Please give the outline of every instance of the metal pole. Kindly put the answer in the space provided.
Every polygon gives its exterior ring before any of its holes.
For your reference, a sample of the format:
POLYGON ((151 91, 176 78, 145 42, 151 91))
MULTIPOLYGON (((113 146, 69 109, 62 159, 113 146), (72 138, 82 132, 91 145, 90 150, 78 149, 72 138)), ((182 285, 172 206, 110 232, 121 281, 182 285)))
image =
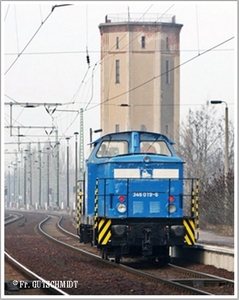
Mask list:
POLYGON ((228 106, 226 101, 220 100, 210 100, 211 104, 220 104, 224 103, 226 105, 225 110, 225 156, 224 167, 225 181, 227 176, 228 175, 229 167, 228 150, 229 146, 228 145, 229 141, 228 134, 228 106))
POLYGON ((30 207, 32 207, 32 158, 31 147, 31 143, 29 143, 29 172, 30 188, 30 207))
POLYGON ((19 160, 21 159, 17 160, 17 171, 18 175, 17 173, 18 181, 18 185, 17 189, 18 187, 17 198, 17 208, 20 207, 21 201, 20 202, 21 192, 21 184, 20 186, 21 182, 21 160, 19 160))
POLYGON ((224 178, 225 182, 225 223, 228 217, 228 196, 229 198, 228 189, 228 185, 227 181, 229 168, 228 155, 228 107, 226 102, 223 102, 226 104, 225 111, 225 166, 224 170, 225 174, 224 178))
POLYGON ((14 174, 14 199, 15 205, 14 205, 16 208, 17 204, 18 195, 17 182, 17 175, 18 167, 18 163, 17 150, 15 153, 15 159, 14 174))
POLYGON ((75 134, 75 208, 77 205, 77 181, 78 165, 78 158, 77 160, 78 155, 77 150, 78 150, 77 139, 78 132, 73 133, 75 134))
POLYGON ((24 177, 24 172, 23 168, 24 170, 23 155, 23 151, 21 148, 21 152, 20 167, 20 171, 19 180, 20 178, 19 186, 20 190, 19 197, 19 201, 21 205, 23 204, 22 201, 23 197, 23 193, 24 177))
POLYGON ((57 196, 56 205, 58 209, 60 208, 59 201, 59 146, 60 142, 58 140, 58 131, 57 128, 55 132, 56 134, 56 158, 57 172, 56 185, 57 185, 56 189, 57 191, 56 190, 57 196))
POLYGON ((10 101, 10 137, 12 137, 12 104, 10 101))
POLYGON ((40 141, 38 144, 38 149, 39 165, 39 196, 38 200, 39 202, 39 208, 41 208, 41 191, 42 187, 41 183, 42 171, 41 156, 41 152, 42 152, 40 148, 40 141))
POLYGON ((45 149, 47 150, 47 210, 49 207, 49 148, 45 149))
POLYGON ((24 206, 26 209, 26 158, 24 155, 24 206))
POLYGON ((67 211, 69 208, 69 140, 70 138, 68 137, 66 138, 67 142, 67 211))
POLYGON ((20 151, 20 128, 18 125, 18 151, 20 151))
MULTIPOLYGON (((25 149, 26 156, 24 156, 24 206, 26 206, 29 202, 29 172, 28 173, 29 167, 29 150, 27 149, 25 149)), ((24 207, 26 208, 28 207, 26 207, 24 207)))
POLYGON ((17 201, 17 153, 16 155, 16 159, 14 165, 14 207, 16 207, 17 201))
POLYGON ((224 215, 225 223, 226 223, 228 215, 228 191, 227 178, 229 170, 228 150, 228 145, 229 141, 228 134, 228 106, 226 101, 218 100, 211 100, 211 104, 220 104, 224 103, 226 105, 225 110, 225 152, 224 171, 224 183, 225 187, 224 204, 224 215))
POLYGON ((92 128, 90 128, 90 146, 92 149, 92 128))
POLYGON ((59 202, 60 204, 60 196, 59 181, 59 174, 60 176, 59 172, 60 174, 59 163, 59 141, 57 144, 57 205, 58 209, 60 207, 59 202))
POLYGON ((11 202, 11 185, 10 178, 11 180, 10 171, 10 166, 8 166, 8 203, 7 207, 9 207, 11 202))
POLYGON ((226 103, 225 112, 225 171, 224 169, 225 173, 225 177, 226 179, 229 171, 229 167, 228 164, 229 166, 228 153, 228 144, 229 140, 228 135, 228 107, 226 102, 225 105, 226 103))

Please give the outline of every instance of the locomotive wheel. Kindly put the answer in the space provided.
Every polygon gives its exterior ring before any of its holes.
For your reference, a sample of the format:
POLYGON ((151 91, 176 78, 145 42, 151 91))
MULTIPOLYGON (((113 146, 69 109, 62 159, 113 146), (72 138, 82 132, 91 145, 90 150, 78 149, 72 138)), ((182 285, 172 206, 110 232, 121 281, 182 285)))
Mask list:
POLYGON ((162 247, 161 252, 159 256, 157 256, 156 261, 160 266, 162 266, 171 262, 171 258, 169 254, 169 248, 167 247, 162 247))
POLYGON ((109 260, 107 252, 104 250, 102 250, 102 259, 107 260, 109 260))
POLYGON ((120 263, 121 255, 117 253, 115 255, 115 263, 119 264, 120 263))

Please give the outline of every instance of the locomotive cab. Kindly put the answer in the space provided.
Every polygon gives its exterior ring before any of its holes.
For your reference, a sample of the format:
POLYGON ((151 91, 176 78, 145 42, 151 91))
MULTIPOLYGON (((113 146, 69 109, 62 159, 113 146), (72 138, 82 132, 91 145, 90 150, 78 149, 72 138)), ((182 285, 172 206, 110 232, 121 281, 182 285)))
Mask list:
POLYGON ((94 142, 94 147, 86 163, 86 175, 83 192, 80 201, 80 220, 79 229, 80 242, 90 242, 102 250, 102 257, 106 258, 113 254, 117 262, 124 256, 141 256, 159 259, 168 257, 169 247, 187 244, 195 244, 195 233, 194 229, 195 221, 194 216, 184 217, 184 195, 183 162, 176 154, 173 148, 173 142, 162 134, 147 132, 133 131, 128 132, 114 133, 103 136, 94 142))

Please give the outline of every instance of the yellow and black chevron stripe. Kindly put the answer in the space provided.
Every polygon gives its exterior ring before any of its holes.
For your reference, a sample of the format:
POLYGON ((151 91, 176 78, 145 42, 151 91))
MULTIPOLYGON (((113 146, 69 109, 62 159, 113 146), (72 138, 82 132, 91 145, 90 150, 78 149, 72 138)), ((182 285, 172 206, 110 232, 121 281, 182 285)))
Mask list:
POLYGON ((76 228, 78 229, 80 226, 81 222, 82 208, 83 198, 83 194, 81 189, 78 189, 77 192, 77 198, 78 202, 77 200, 76 216, 76 228))
POLYGON ((98 192, 99 194, 98 185, 98 180, 96 180, 95 194, 94 205, 94 228, 97 228, 98 224, 98 192))
POLYGON ((195 199, 195 211, 196 221, 195 219, 196 226, 196 230, 199 230, 199 180, 197 180, 196 183, 195 199))
POLYGON ((184 219, 183 222, 183 224, 186 230, 186 234, 185 234, 184 238, 188 246, 189 245, 194 245, 196 240, 195 237, 195 223, 194 219, 184 219))
POLYGON ((110 229, 112 221, 109 219, 100 219, 98 223, 98 244, 103 245, 107 245, 111 237, 111 231, 110 229))

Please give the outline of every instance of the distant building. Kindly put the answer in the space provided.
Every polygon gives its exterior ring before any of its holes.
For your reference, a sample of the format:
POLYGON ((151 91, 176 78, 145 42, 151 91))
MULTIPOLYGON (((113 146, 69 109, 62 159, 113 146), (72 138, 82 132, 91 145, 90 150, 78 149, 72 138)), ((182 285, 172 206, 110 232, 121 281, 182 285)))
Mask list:
POLYGON ((132 21, 132 17, 128 15, 128 20, 119 19, 120 15, 116 16, 106 16, 105 23, 101 23, 99 26, 101 37, 101 127, 104 134, 111 132, 137 129, 164 133, 173 140, 177 139, 177 135, 179 127, 180 97, 180 68, 178 67, 180 63, 180 41, 179 37, 182 25, 175 23, 175 17, 161 16, 155 14, 152 20, 148 19, 148 15, 144 16, 144 20, 138 18, 138 21, 132 21))

